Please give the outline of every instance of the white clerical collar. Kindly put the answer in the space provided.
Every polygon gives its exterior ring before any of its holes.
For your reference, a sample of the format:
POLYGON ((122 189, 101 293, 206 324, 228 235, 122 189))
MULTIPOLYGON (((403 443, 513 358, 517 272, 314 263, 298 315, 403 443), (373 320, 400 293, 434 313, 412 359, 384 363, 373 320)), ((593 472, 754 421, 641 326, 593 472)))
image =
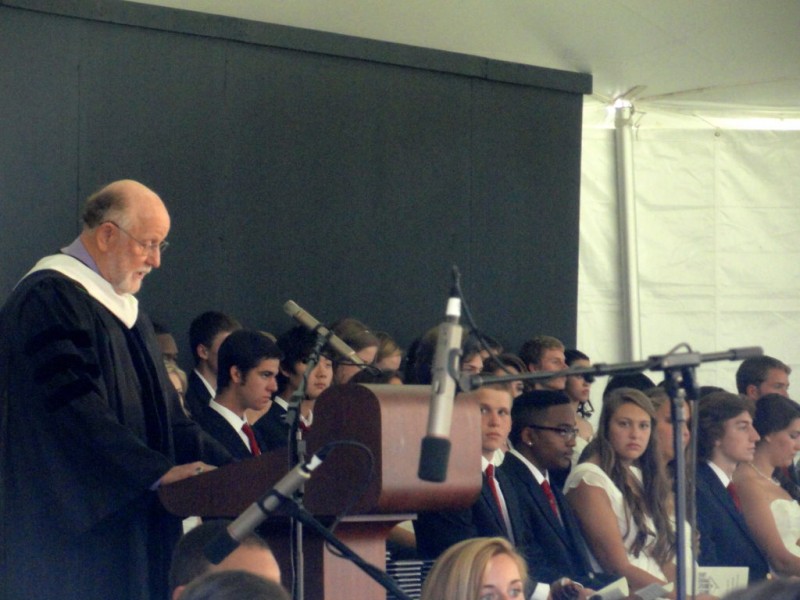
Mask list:
POLYGON ((138 317, 138 301, 131 293, 117 294, 110 282, 74 257, 63 254, 58 254, 42 258, 25 276, 26 277, 38 271, 51 270, 59 272, 82 286, 91 296, 105 307, 127 327, 132 328, 138 317))

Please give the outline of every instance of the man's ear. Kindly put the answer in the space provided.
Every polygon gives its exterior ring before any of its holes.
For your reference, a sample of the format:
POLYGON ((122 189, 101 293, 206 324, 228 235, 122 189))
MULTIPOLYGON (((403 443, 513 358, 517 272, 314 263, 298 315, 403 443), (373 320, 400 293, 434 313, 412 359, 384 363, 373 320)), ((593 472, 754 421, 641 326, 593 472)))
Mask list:
POLYGON ((103 252, 108 251, 110 247, 112 238, 116 232, 116 227, 108 221, 96 227, 93 233, 97 247, 103 252))
POLYGON ((243 374, 239 368, 235 365, 230 367, 229 372, 231 382, 238 384, 241 384, 244 380, 243 374))
POLYGON ((196 354, 200 359, 204 360, 208 360, 209 354, 209 349, 203 344, 198 344, 196 348, 196 354))

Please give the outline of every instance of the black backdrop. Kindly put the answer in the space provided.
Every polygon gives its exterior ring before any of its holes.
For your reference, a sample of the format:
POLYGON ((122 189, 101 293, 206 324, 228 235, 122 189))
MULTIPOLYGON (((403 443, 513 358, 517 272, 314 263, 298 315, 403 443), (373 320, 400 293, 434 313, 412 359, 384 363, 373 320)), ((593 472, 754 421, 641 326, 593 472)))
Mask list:
POLYGON ((462 271, 463 287, 481 329, 505 341, 514 350, 531 335, 544 332, 574 343, 577 287, 581 114, 582 94, 590 92, 590 76, 312 31, 107 0, 0 0, 0 145, 1 301, 35 260, 74 238, 82 199, 103 183, 124 177, 140 180, 161 194, 172 214, 171 246, 161 269, 148 276, 139 297, 146 312, 174 330, 187 362, 186 331, 193 315, 214 308, 233 314, 246 325, 279 333, 293 324, 280 308, 290 298, 325 322, 350 314, 391 333, 404 345, 442 319, 453 263, 462 271))

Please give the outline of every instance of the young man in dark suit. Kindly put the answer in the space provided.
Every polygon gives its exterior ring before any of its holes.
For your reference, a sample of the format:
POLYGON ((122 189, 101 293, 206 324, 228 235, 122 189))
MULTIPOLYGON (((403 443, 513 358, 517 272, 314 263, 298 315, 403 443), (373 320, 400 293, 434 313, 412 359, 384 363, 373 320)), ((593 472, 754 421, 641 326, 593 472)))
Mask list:
MULTIPOLYGON (((538 581, 554 581, 566 576, 588 587, 579 591, 579 597, 588 597, 591 588, 598 589, 616 578, 592 572, 585 544, 575 516, 558 486, 550 486, 549 471, 567 468, 570 464, 577 432, 575 414, 568 396, 561 391, 547 390, 536 390, 523 394, 515 399, 512 414, 512 427, 509 438, 513 448, 506 456, 500 470, 508 476, 519 502, 524 523, 516 540, 517 547, 527 560, 532 578, 538 581)), ((532 597, 536 600, 548 598, 549 586, 539 583, 532 597)))
POLYGON ((240 330, 230 334, 221 345, 218 354, 218 385, 217 394, 197 419, 202 427, 225 446, 235 458, 244 459, 261 453, 265 442, 257 436, 245 417, 246 409, 261 410, 268 405, 277 387, 276 379, 282 354, 277 345, 264 334, 256 331, 240 330))
POLYGON ((733 474, 739 462, 751 462, 759 436, 752 424, 753 404, 743 397, 726 392, 715 392, 700 400, 698 414, 698 451, 696 473, 696 502, 697 524, 700 535, 700 549, 698 563, 703 566, 744 566, 749 568, 749 583, 765 579, 769 571, 769 566, 764 556, 755 542, 737 504, 738 497, 732 482, 733 474))

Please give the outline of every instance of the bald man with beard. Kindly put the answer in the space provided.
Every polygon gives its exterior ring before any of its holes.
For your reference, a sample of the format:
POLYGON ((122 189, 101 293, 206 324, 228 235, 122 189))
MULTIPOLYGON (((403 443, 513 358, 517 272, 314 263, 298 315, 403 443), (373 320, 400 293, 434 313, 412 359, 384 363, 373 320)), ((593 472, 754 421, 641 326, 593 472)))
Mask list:
POLYGON ((150 272, 160 266, 171 222, 167 209, 156 193, 136 181, 124 180, 111 183, 88 198, 82 216, 83 228, 78 238, 59 253, 42 259, 18 284, 0 312, 0 586, 0 596, 11 599, 33 597, 89 600, 166 598, 169 556, 179 533, 179 521, 165 513, 157 498, 157 488, 207 470, 230 460, 230 455, 183 414, 165 369, 150 320, 139 309, 135 295, 150 272))

